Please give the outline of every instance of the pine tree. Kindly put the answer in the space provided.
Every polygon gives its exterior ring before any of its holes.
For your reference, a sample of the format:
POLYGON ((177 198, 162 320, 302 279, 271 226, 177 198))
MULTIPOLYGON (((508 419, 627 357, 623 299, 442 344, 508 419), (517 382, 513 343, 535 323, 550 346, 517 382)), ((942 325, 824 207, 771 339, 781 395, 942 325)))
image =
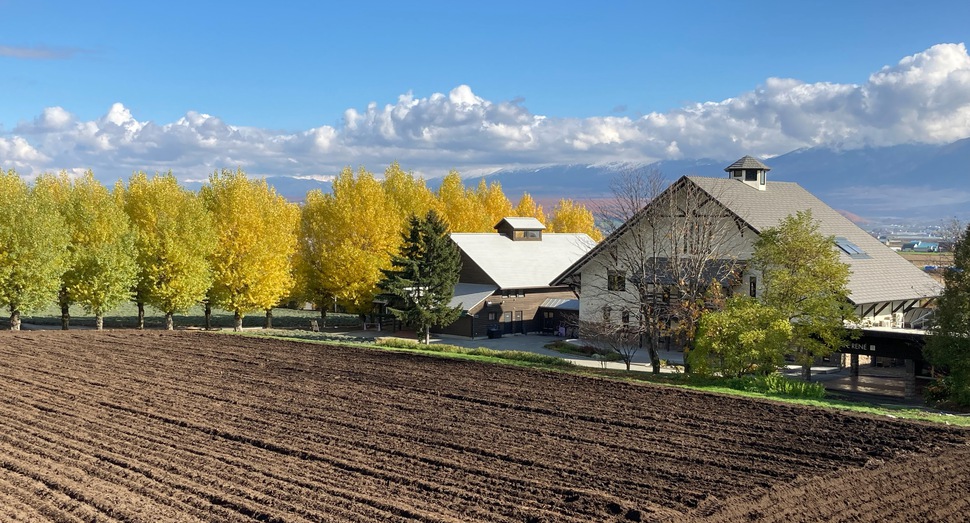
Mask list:
POLYGON ((446 225, 433 209, 422 219, 412 216, 409 229, 403 236, 402 254, 392 259, 392 269, 382 271, 385 277, 380 285, 385 294, 393 296, 397 306, 389 308, 397 318, 409 324, 415 325, 419 334, 423 332, 425 343, 429 343, 431 327, 435 325, 447 325, 457 320, 461 313, 461 307, 448 307, 461 269, 460 255, 456 245, 449 238, 446 225))
POLYGON ((930 362, 949 371, 949 394, 951 399, 960 404, 970 405, 970 227, 969 225, 955 245, 953 266, 947 269, 944 275, 945 289, 942 295, 938 298, 936 311, 933 316, 925 353, 930 362))

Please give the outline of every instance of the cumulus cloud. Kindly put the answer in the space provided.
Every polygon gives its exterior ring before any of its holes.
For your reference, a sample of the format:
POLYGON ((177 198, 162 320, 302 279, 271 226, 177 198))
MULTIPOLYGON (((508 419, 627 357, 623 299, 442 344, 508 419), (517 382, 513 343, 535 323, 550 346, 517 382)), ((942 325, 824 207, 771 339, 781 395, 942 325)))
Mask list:
POLYGON ((964 44, 940 44, 874 72, 864 84, 808 83, 788 78, 769 78, 752 90, 724 100, 698 103, 663 113, 651 113, 635 119, 618 114, 584 118, 560 118, 530 113, 523 100, 493 101, 481 98, 467 84, 422 98, 406 92, 393 103, 346 109, 341 125, 317 127, 294 133, 281 133, 262 128, 235 126, 213 115, 191 111, 171 124, 139 120, 123 103, 116 103, 100 118, 83 122, 62 107, 49 107, 32 121, 22 123, 0 138, 0 164, 31 172, 92 167, 101 178, 127 177, 133 170, 172 171, 182 179, 200 178, 220 167, 241 167, 254 175, 329 176, 346 166, 365 166, 379 173, 392 160, 429 177, 443 174, 452 167, 472 174, 500 168, 572 163, 647 162, 664 159, 701 158, 731 159, 746 154, 768 157, 805 147, 831 145, 848 148, 918 142, 945 143, 970 136, 970 57, 964 44))

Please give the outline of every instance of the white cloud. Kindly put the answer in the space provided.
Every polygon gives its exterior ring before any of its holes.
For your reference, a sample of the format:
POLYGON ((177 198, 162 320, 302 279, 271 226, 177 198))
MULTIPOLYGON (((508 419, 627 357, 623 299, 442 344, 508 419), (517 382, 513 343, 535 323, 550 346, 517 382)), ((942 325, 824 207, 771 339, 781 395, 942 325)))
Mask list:
POLYGON ((49 170, 91 168, 102 178, 126 178, 133 170, 173 171, 178 177, 200 179, 219 167, 241 167, 255 175, 328 176, 347 166, 364 166, 378 173, 392 161, 431 177, 455 167, 469 174, 502 167, 576 163, 634 162, 701 157, 729 159, 748 154, 769 157, 803 147, 829 144, 847 148, 917 142, 943 143, 970 136, 970 57, 964 44, 940 44, 881 69, 861 85, 803 82, 795 79, 769 78, 753 90, 721 101, 698 103, 675 110, 632 118, 618 115, 583 118, 562 118, 532 114, 521 99, 495 102, 477 96, 467 84, 422 98, 406 92, 394 103, 346 109, 342 126, 322 126, 287 134, 254 127, 234 126, 213 115, 190 111, 173 123, 140 122, 123 103, 113 104, 101 118, 82 122, 62 107, 49 107, 33 121, 16 126, 11 134, 0 135, 0 163, 33 173, 49 170))
POLYGON ((0 56, 22 59, 37 60, 42 60, 65 59, 70 58, 79 53, 84 52, 80 49, 75 48, 39 46, 33 47, 0 46, 0 56))

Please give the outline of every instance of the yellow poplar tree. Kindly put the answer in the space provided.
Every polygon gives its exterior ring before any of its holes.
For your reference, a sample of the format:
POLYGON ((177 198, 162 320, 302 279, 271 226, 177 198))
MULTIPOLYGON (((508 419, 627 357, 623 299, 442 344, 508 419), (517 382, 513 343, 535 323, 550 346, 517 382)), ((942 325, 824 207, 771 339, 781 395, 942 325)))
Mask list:
POLYGON ((484 210, 474 192, 467 190, 462 181, 460 174, 453 169, 448 175, 444 177, 438 191, 438 199, 450 232, 491 232, 482 229, 484 210))
POLYGON ((524 192, 522 196, 514 210, 515 217, 534 217, 548 227, 548 222, 543 210, 542 206, 536 203, 528 192, 524 192))
POLYGON ((496 224, 503 218, 512 216, 513 206, 502 190, 500 183, 496 181, 487 185, 483 177, 474 193, 483 209, 482 220, 480 224, 481 230, 476 232, 493 232, 496 224))
POLYGON ((42 192, 31 189, 14 170, 0 171, 0 305, 10 309, 10 330, 20 330, 20 315, 35 310, 55 301, 68 258, 67 246, 69 239, 63 220, 52 200, 42 192))
POLYGON ((62 311, 62 328, 68 328, 70 304, 78 304, 87 312, 95 315, 97 330, 103 329, 103 314, 130 299, 137 276, 137 267, 135 259, 135 233, 127 216, 110 191, 94 178, 90 170, 73 181, 66 171, 57 176, 44 175, 39 178, 35 189, 56 201, 70 236, 68 268, 64 275, 58 300, 62 311))
POLYGON ((267 322, 271 317, 269 312, 290 291, 294 283, 292 259, 296 251, 299 208, 279 195, 262 180, 251 180, 240 170, 223 169, 212 174, 199 193, 212 217, 216 243, 210 262, 213 274, 213 284, 209 292, 209 304, 234 313, 234 330, 241 330, 243 314, 260 310, 267 311, 267 322))
POLYGON ((174 329, 173 314, 187 311, 191 306, 204 300, 212 281, 208 260, 216 246, 212 228, 212 219, 201 200, 196 194, 181 187, 171 172, 149 178, 144 172, 138 172, 131 177, 126 188, 119 183, 115 189, 137 233, 136 245, 139 274, 135 289, 135 300, 138 307, 138 328, 144 328, 144 304, 148 304, 165 313, 166 329, 174 329))
POLYGON ((400 220, 400 231, 407 229, 411 215, 420 217, 425 216, 429 210, 440 211, 440 204, 433 193, 426 185, 422 178, 417 178, 410 172, 403 171, 398 163, 394 161, 385 171, 382 185, 385 193, 394 206, 396 214, 400 220))
MULTIPOLYGON (((398 253, 401 241, 401 223, 396 218, 397 208, 373 174, 361 168, 356 175, 351 168, 345 168, 333 183, 332 194, 323 194, 319 191, 312 191, 308 194, 301 216, 301 247, 300 264, 303 274, 301 278, 308 287, 307 293, 322 300, 326 297, 333 299, 350 311, 365 315, 372 310, 374 298, 378 292, 377 284, 383 277, 382 269, 390 269, 392 256, 398 253)), ((318 302, 322 309, 326 303, 318 302)))
POLYGON ((551 223, 549 224, 550 232, 559 233, 584 233, 588 235, 596 241, 602 240, 602 232, 596 227, 593 215, 585 206, 576 203, 570 199, 560 199, 552 213, 551 223))

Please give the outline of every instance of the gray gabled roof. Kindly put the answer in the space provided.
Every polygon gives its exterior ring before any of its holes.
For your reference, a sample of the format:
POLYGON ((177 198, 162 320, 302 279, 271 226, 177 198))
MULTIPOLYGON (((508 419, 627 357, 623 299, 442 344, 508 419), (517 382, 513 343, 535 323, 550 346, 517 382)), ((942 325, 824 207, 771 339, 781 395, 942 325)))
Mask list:
POLYGON ((539 306, 539 308, 562 310, 563 311, 574 311, 578 312, 580 308, 578 299, 546 298, 539 306))
POLYGON ((506 217, 496 224, 494 228, 498 228, 503 222, 508 223, 513 229, 520 230, 541 230, 546 228, 544 224, 536 218, 532 217, 506 217))
POLYGON ((495 285, 457 283, 454 288, 453 295, 448 305, 450 307, 461 307, 463 311, 468 311, 484 301, 498 289, 495 285))
POLYGON ((822 234, 846 239, 860 248, 866 256, 852 256, 838 248, 840 259, 850 266, 849 299, 856 304, 908 300, 939 296, 942 292, 942 286, 918 268, 797 184, 792 182, 769 181, 764 192, 736 180, 691 176, 685 177, 706 192, 727 209, 744 221, 756 232, 778 225, 784 218, 799 211, 810 210, 813 218, 819 222, 819 229, 822 234))
POLYGON ((550 286, 553 279, 597 244, 587 234, 559 233, 543 233, 541 241, 514 241, 506 236, 496 233, 452 233, 451 238, 466 255, 476 264, 502 289, 524 289, 550 286))
POLYGON ((754 157, 746 155, 729 166, 724 169, 725 172, 729 172, 733 170, 744 169, 756 169, 770 171, 770 168, 754 157))
MULTIPOLYGON (((680 190, 683 184, 690 183, 699 187, 756 233, 779 224, 782 219, 799 211, 811 210, 813 218, 819 221, 821 233, 850 241, 864 252, 866 256, 852 256, 839 250, 841 260, 850 266, 849 299, 856 305, 937 297, 942 293, 942 285, 794 182, 769 182, 763 191, 734 179, 684 176, 672 184, 658 199, 680 190)), ((554 283, 564 283, 600 253, 614 243, 643 218, 645 211, 641 210, 601 242, 593 249, 554 279, 554 283)))

